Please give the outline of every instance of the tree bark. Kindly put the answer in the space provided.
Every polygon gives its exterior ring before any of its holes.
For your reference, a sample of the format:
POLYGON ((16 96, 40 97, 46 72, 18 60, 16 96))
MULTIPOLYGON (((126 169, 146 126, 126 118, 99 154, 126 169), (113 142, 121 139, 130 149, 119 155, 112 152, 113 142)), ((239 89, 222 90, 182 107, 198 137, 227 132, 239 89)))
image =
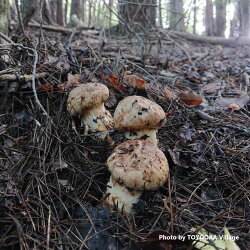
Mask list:
POLYGON ((196 0, 194 0, 193 7, 194 5, 193 10, 193 34, 196 34, 196 30, 197 18, 197 11, 196 0))
POLYGON ((63 7, 63 1, 61 0, 57 0, 57 6, 56 11, 57 9, 56 16, 56 20, 58 25, 64 26, 64 16, 63 12, 64 14, 63 7))
POLYGON ((159 25, 162 29, 163 26, 162 15, 162 4, 161 0, 159 0, 159 1, 158 5, 159 3, 158 11, 159 21, 159 25))
POLYGON ((146 28, 151 28, 151 27, 156 25, 156 0, 129 0, 125 1, 121 0, 118 0, 118 8, 119 14, 122 18, 121 24, 123 20, 124 21, 130 25, 133 29, 137 31, 139 30, 143 30, 146 28))
POLYGON ((79 20, 82 20, 81 5, 81 4, 80 0, 72 0, 71 5, 71 16, 74 15, 76 15, 79 20))
POLYGON ((205 21, 205 25, 206 35, 209 36, 213 36, 215 34, 214 29, 215 24, 214 26, 213 8, 213 4, 212 0, 206 0, 206 4, 205 21))
POLYGON ((169 22, 170 26, 169 28, 173 30, 180 31, 185 31, 184 17, 183 4, 183 0, 180 0, 176 1, 170 0, 169 5, 169 22))
POLYGON ((64 15, 65 21, 64 19, 66 25, 67 23, 67 15, 68 13, 69 1, 67 0, 65 2, 65 8, 64 15))
MULTIPOLYGON (((21 10, 23 18, 23 25, 26 26, 28 25, 28 23, 35 14, 39 12, 39 1, 37 0, 22 0, 21 3, 21 10)), ((37 16, 39 16, 38 14, 37 16)), ((38 19, 40 18, 36 18, 38 19)), ((40 20, 36 20, 38 21, 40 20)))
POLYGON ((226 1, 224 0, 216 0, 215 4, 216 6, 216 31, 215 35, 218 36, 223 36, 225 35, 226 23, 226 1))
POLYGON ((9 19, 9 1, 7 0, 1 0, 0 3, 0 31, 5 34, 8 35, 9 19))
POLYGON ((241 0, 239 1, 240 13, 240 36, 249 36, 250 34, 250 1, 248 0, 241 0))

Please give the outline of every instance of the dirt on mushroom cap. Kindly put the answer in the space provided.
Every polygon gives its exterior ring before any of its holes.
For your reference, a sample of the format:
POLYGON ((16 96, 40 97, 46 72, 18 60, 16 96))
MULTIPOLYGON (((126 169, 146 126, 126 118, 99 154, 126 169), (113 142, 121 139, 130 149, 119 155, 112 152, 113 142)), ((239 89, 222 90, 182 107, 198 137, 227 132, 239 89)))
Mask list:
POLYGON ((163 126, 165 122, 166 118, 165 112, 159 105, 155 103, 150 100, 140 96, 130 96, 123 99, 118 105, 115 111, 114 116, 115 127, 119 130, 124 131, 135 131, 147 128, 148 129, 157 129, 163 126))
POLYGON ((97 106, 104 102, 108 99, 109 95, 109 91, 107 87, 105 85, 98 83, 89 83, 85 84, 82 84, 77 87, 70 92, 69 95, 67 102, 67 108, 71 115, 75 116, 79 115, 82 111, 84 109, 88 109, 92 107, 97 106))
POLYGON ((148 141, 140 140, 130 140, 124 142, 116 147, 113 152, 108 159, 107 164, 110 171, 114 179, 118 182, 129 188, 137 190, 145 190, 143 189, 153 190, 157 189, 164 185, 168 177, 169 169, 168 162, 163 152, 156 146, 152 143, 148 141))

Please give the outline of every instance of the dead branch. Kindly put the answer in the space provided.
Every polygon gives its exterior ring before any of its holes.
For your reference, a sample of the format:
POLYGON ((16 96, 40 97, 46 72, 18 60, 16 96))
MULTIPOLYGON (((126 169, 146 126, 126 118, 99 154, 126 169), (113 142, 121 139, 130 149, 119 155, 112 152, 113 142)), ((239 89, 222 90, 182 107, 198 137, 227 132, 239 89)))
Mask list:
MULTIPOLYGON (((16 74, 3 74, 5 75, 0 75, 0 81, 16 81, 27 82, 32 80, 33 75, 22 75, 20 76, 16 74)), ((35 76, 36 79, 42 78, 46 77, 47 73, 43 72, 41 73, 36 73, 35 76)))
MULTIPOLYGON (((41 26, 40 24, 31 22, 28 25, 31 27, 37 28, 41 28, 48 31, 58 32, 67 34, 70 33, 70 34, 72 33, 72 29, 66 28, 59 26, 43 25, 41 26)), ((76 31, 76 33, 80 33, 87 36, 92 36, 99 35, 99 31, 95 30, 92 30, 88 28, 81 28, 81 29, 76 31)))
POLYGON ((186 38, 185 39, 199 42, 203 42, 213 44, 230 45, 250 45, 250 39, 246 37, 234 38, 215 37, 211 37, 207 36, 197 35, 185 32, 175 31, 173 31, 169 32, 170 37, 171 36, 186 38))

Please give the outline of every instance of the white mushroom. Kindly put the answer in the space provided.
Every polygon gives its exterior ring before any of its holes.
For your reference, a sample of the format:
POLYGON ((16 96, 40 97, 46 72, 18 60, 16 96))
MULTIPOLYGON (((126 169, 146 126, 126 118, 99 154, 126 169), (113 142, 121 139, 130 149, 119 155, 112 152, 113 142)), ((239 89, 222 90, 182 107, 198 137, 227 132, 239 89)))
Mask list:
POLYGON ((104 201, 104 205, 112 209, 117 207, 118 211, 124 211, 127 213, 131 213, 133 204, 137 203, 143 190, 156 190, 163 186, 167 179, 168 178, 169 170, 168 162, 163 152, 151 142, 144 140, 130 140, 124 142, 116 147, 110 156, 107 161, 108 168, 111 173, 111 175, 107 190, 107 196, 104 201))
POLYGON ((165 124, 166 118, 165 112, 159 105, 152 101, 143 97, 139 96, 129 96, 120 101, 114 113, 114 124, 115 128, 121 131, 125 131, 125 137, 128 139, 145 139, 150 141, 157 145, 157 139, 156 137, 157 129, 161 128, 165 124))
MULTIPOLYGON (((86 84, 82 84, 72 90, 69 94, 67 102, 67 108, 72 116, 78 116, 85 125, 85 134, 87 134, 89 129, 92 132, 104 132, 112 128, 113 128, 113 119, 109 111, 105 109, 104 102, 108 99, 109 95, 109 90, 105 85, 98 83, 88 83, 86 84)), ((107 133, 103 133, 102 139, 107 138, 107 133)))

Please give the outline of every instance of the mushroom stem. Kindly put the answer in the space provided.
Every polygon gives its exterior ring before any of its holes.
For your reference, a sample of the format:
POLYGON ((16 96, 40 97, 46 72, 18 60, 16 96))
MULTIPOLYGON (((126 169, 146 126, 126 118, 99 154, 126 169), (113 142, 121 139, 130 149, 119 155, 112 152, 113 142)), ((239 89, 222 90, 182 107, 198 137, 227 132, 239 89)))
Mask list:
POLYGON ((125 132, 125 136, 126 138, 131 140, 136 139, 143 139, 151 142, 156 146, 158 145, 158 141, 156 135, 157 130, 155 129, 147 129, 143 130, 130 132, 125 132))
POLYGON ((131 213, 132 211, 133 204, 137 203, 142 193, 142 191, 128 190, 125 186, 121 185, 116 181, 111 176, 109 181, 107 185, 108 185, 106 193, 107 196, 103 202, 103 206, 104 205, 112 210, 115 210, 115 208, 120 212, 131 213))
POLYGON ((90 109, 83 111, 81 115, 81 120, 83 124, 84 122, 85 127, 90 128, 88 129, 92 132, 106 132, 98 137, 102 140, 105 140, 108 136, 109 138, 109 133, 106 131, 113 127, 113 119, 109 111, 105 109, 104 103, 101 103, 101 104, 90 109))

